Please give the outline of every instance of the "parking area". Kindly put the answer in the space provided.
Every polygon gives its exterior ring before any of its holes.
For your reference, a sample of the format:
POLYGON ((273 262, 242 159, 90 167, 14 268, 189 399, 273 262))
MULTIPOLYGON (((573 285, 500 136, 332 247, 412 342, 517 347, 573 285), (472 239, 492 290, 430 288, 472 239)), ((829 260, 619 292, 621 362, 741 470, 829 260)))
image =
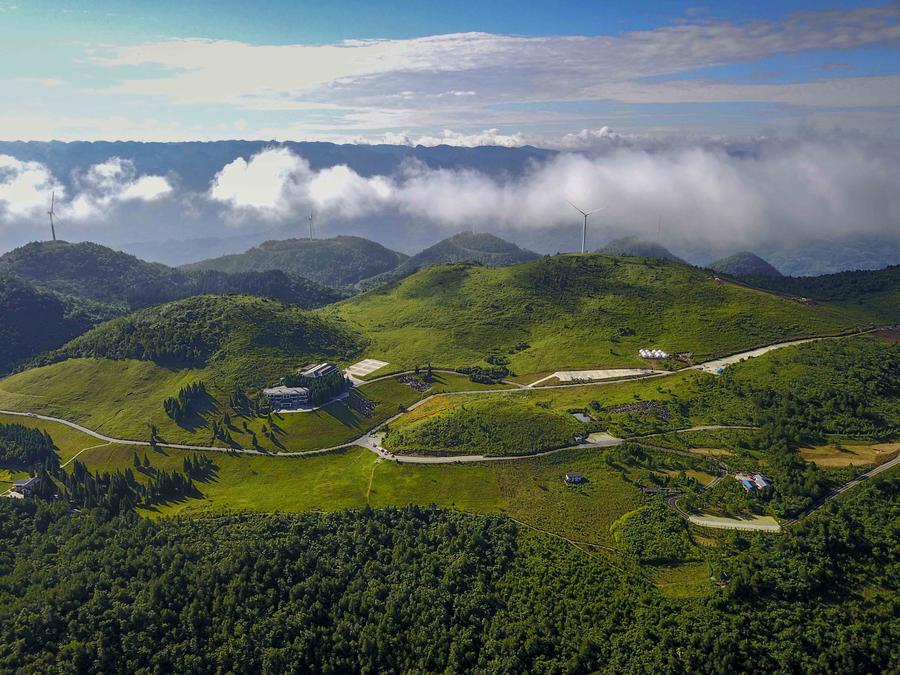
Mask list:
POLYGON ((347 367, 346 372, 353 376, 362 378, 388 365, 388 363, 374 359, 366 359, 347 367))

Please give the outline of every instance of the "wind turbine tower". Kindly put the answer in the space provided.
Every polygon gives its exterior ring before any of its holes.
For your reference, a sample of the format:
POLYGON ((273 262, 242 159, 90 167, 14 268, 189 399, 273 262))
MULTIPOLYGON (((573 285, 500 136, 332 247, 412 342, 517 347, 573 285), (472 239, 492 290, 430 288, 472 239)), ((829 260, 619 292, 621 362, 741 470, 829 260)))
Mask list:
POLYGON ((51 229, 52 239, 55 243, 56 239, 54 223, 54 219, 55 211, 54 213, 55 199, 55 192, 51 192, 51 203, 49 211, 47 212, 49 216, 51 229))
POLYGON ((586 234, 588 218, 590 215, 604 209, 606 207, 600 207, 586 212, 576 206, 570 201, 567 202, 583 216, 583 227, 581 247, 581 254, 585 253, 586 241, 586 234))
POLYGON ((312 211, 308 215, 309 236, 309 240, 313 240, 313 227, 314 215, 312 211))

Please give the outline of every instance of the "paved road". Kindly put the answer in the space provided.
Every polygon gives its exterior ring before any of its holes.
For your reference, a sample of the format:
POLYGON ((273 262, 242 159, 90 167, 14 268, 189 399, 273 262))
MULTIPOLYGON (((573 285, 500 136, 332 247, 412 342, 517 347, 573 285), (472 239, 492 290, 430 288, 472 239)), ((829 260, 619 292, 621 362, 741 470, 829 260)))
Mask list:
MULTIPOLYGON (((669 506, 684 518, 694 524, 712 528, 777 532, 783 528, 772 518, 767 522, 760 519, 748 520, 725 518, 703 514, 691 514, 685 511, 678 505, 677 500, 680 495, 669 495, 665 500, 669 506)), ((847 491, 859 485, 870 478, 900 465, 900 454, 893 459, 875 467, 838 487, 825 497, 809 508, 796 518, 784 522, 782 526, 787 527, 796 524, 802 518, 824 506, 833 499, 847 491)), ((703 489, 710 489, 727 475, 727 466, 719 460, 718 465, 725 470, 717 479, 703 489)), ((681 452, 653 446, 649 446, 661 450, 665 450, 676 453, 681 452)))
POLYGON ((866 480, 900 465, 900 455, 891 460, 875 467, 840 486, 804 512, 797 518, 785 522, 786 526, 795 524, 803 517, 824 506, 833 499, 847 491, 859 485, 866 480))

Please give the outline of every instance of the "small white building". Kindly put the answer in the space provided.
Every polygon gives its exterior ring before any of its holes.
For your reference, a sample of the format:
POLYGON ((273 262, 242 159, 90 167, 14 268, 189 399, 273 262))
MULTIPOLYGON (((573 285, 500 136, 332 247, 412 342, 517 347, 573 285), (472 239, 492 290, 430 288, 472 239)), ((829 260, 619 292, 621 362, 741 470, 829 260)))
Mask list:
POLYGON ((303 378, 316 379, 330 375, 338 371, 335 365, 326 362, 324 363, 318 364, 300 373, 303 378))
POLYGON ((24 496, 28 496, 32 495, 39 481, 38 477, 31 477, 27 479, 21 479, 15 480, 12 488, 12 492, 24 496))
POLYGON ((309 402, 309 389, 305 387, 289 387, 282 385, 262 390, 263 395, 267 397, 272 408, 278 410, 290 410, 295 409, 309 402))

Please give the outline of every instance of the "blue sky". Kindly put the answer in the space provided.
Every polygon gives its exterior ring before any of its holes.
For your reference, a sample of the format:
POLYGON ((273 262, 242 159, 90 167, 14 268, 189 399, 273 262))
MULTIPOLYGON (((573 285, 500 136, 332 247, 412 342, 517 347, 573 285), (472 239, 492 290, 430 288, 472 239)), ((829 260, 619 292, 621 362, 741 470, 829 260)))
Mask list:
POLYGON ((341 141, 572 146, 589 144, 609 134, 741 136, 814 130, 852 129, 874 134, 900 135, 900 4, 871 2, 483 2, 171 2, 35 2, 0 0, 0 85, 5 93, 0 125, 3 139, 170 140, 232 138, 325 139, 341 141))

